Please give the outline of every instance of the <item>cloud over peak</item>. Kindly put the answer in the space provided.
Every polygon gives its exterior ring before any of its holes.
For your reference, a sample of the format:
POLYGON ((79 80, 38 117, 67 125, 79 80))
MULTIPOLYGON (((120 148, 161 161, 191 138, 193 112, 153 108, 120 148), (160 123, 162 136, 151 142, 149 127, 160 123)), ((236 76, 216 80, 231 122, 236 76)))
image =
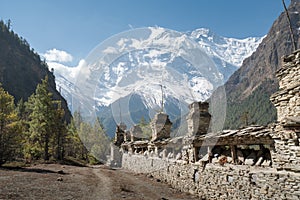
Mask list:
POLYGON ((73 58, 72 55, 71 55, 65 51, 56 49, 55 48, 50 50, 49 50, 44 54, 41 55, 47 60, 45 61, 52 62, 58 62, 63 63, 72 62, 73 58))

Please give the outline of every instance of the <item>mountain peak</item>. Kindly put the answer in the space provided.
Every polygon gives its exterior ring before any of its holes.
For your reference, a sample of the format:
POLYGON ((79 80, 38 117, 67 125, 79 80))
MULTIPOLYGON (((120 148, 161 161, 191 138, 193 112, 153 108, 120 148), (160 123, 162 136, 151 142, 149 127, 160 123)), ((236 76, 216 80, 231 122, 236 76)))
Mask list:
MULTIPOLYGON (((119 38, 117 43, 105 48, 103 51, 107 57, 114 54, 125 50, 129 52, 126 59, 124 55, 117 61, 110 63, 111 69, 104 70, 105 78, 102 82, 102 89, 104 86, 106 92, 102 93, 97 99, 103 101, 100 105, 108 105, 116 100, 117 96, 113 95, 114 99, 104 94, 112 94, 110 87, 115 86, 119 87, 128 83, 125 79, 129 77, 134 78, 130 70, 138 66, 158 66, 166 68, 175 65, 177 69, 184 70, 181 66, 189 67, 187 63, 175 58, 181 54, 190 55, 189 50, 195 46, 201 47, 205 54, 207 54, 214 62, 219 74, 223 76, 224 81, 241 65, 242 61, 252 53, 258 45, 262 38, 247 38, 243 40, 219 36, 209 29, 205 28, 200 28, 187 33, 176 32, 162 27, 149 27, 136 30, 139 35, 136 39, 130 38, 130 31, 125 33, 125 37, 119 38), (156 47, 152 49, 142 49, 150 45, 156 47), (181 50, 178 52, 171 52, 175 48, 181 50), (167 49, 172 49, 168 52, 167 49), (168 53, 170 57, 168 58, 168 53)), ((212 89, 208 83, 205 84, 208 90, 201 88, 196 84, 204 81, 193 78, 189 80, 192 88, 196 91, 201 91, 202 97, 197 95, 199 100, 208 98, 212 89)), ((67 80, 72 81, 67 77, 71 74, 68 69, 68 74, 57 74, 57 81, 58 87, 65 91, 71 90, 64 86, 67 80)), ((58 73, 63 70, 56 69, 59 66, 49 62, 48 64, 55 69, 55 73, 58 73)))
MULTIPOLYGON (((68 81, 68 77, 63 78, 64 74, 60 74, 56 79, 58 85, 66 98, 76 99, 78 93, 78 101, 80 105, 87 105, 82 97, 83 96, 94 98, 90 102, 95 104, 97 110, 102 112, 105 109, 113 108, 107 113, 114 113, 114 106, 118 111, 122 106, 118 106, 118 102, 122 101, 126 101, 126 105, 131 104, 127 102, 134 101, 134 112, 144 114, 160 107, 162 99, 162 89, 166 106, 166 111, 173 113, 173 117, 176 117, 182 108, 193 101, 203 101, 209 98, 215 88, 223 84, 227 79, 239 66, 244 58, 253 52, 260 41, 251 39, 241 40, 219 36, 208 29, 202 28, 186 33, 174 31, 160 27, 149 27, 129 31, 116 35, 117 38, 112 38, 102 43, 107 45, 100 46, 92 52, 86 60, 89 66, 94 66, 89 69, 91 77, 86 78, 80 76, 80 80, 90 80, 87 82, 97 86, 86 88, 81 88, 84 84, 74 84, 73 88, 67 87, 71 85, 68 81), (89 88, 97 88, 87 95, 79 91, 89 91, 89 88), (92 63, 88 62, 89 58, 93 58, 92 63), (176 115, 173 110, 177 110, 176 115), (160 88, 163 84, 164 88, 160 88)), ((60 72, 61 70, 55 70, 53 72, 60 72)), ((65 76, 70 76, 69 71, 65 76)), ((128 110, 121 112, 128 113, 128 110)))
MULTIPOLYGON (((237 68, 241 66, 244 59, 250 56, 257 47, 261 42, 264 37, 250 37, 242 39, 231 38, 219 36, 209 29, 205 28, 200 28, 188 33, 190 37, 199 43, 206 53, 208 53, 211 57, 215 58, 215 62, 218 62, 218 60, 222 60, 233 66, 237 67, 237 68)), ((225 67, 227 65, 222 65, 225 67)))

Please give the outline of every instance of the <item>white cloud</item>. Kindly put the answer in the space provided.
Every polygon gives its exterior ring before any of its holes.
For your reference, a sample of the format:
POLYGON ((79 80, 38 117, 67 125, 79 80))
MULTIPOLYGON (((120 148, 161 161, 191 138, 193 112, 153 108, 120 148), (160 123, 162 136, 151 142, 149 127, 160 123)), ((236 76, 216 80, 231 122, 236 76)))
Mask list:
POLYGON ((102 53, 109 54, 117 54, 118 52, 116 48, 112 47, 108 47, 102 51, 104 52, 102 53))
POLYGON ((87 77, 90 75, 90 70, 86 67, 86 63, 84 59, 80 60, 76 66, 68 65, 68 62, 72 62, 73 58, 70 54, 64 51, 60 50, 58 50, 54 48, 54 49, 49 50, 45 53, 41 55, 45 58, 47 63, 49 67, 49 69, 54 69, 54 75, 59 79, 63 78, 71 82, 72 83, 76 83, 77 81, 77 76, 80 75, 80 78, 87 77))
POLYGON ((62 63, 71 62, 73 59, 72 55, 71 55, 65 51, 61 50, 58 50, 54 48, 54 49, 49 50, 44 54, 41 55, 46 59, 47 62, 60 62, 62 63))
POLYGON ((69 81, 75 83, 76 81, 77 76, 80 72, 81 74, 83 69, 84 71, 85 61, 83 60, 84 59, 80 60, 77 66, 75 67, 66 66, 66 65, 56 62, 50 62, 48 61, 47 63, 50 69, 52 68, 54 69, 54 73, 56 76, 59 75, 65 78, 69 81))

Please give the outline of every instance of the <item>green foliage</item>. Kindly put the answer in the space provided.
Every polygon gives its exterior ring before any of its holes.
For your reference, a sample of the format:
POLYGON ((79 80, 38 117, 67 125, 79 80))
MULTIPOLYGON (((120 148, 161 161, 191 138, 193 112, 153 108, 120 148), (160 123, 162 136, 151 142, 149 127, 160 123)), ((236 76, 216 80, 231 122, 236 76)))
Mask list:
POLYGON ((89 161, 96 162, 90 157, 93 157, 99 161, 105 161, 108 154, 109 154, 110 148, 110 139, 105 132, 103 128, 103 126, 98 118, 97 118, 93 125, 87 122, 81 122, 79 126, 78 134, 84 145, 90 153, 88 157, 89 157, 89 161))
POLYGON ((20 99, 17 104, 16 111, 19 118, 25 120, 26 118, 26 107, 24 102, 23 99, 20 99))
POLYGON ((37 160, 64 160, 65 156, 70 160, 83 160, 95 164, 106 159, 110 149, 110 139, 106 134, 99 119, 92 124, 85 122, 79 112, 75 112, 71 123, 67 125, 64 117, 65 113, 61 106, 60 101, 52 100, 52 94, 49 90, 48 78, 46 77, 37 87, 35 93, 31 95, 27 102, 24 103, 22 99, 18 102, 17 106, 14 105, 14 98, 0 86, 0 164, 19 158, 24 158, 28 161, 37 160))
POLYGON ((27 112, 29 113, 28 118, 28 122, 29 128, 26 137, 27 145, 26 143, 25 154, 28 159, 40 159, 42 156, 44 160, 49 160, 51 155, 54 159, 63 160, 63 146, 65 138, 66 126, 64 119, 64 112, 61 106, 59 101, 52 100, 52 93, 49 92, 48 76, 42 81, 42 83, 37 86, 35 94, 30 96, 26 105, 27 112))
POLYGON ((0 20, 0 80, 4 89, 10 93, 14 98, 16 103, 22 99, 25 101, 34 93, 36 88, 38 84, 40 84, 42 79, 47 76, 49 77, 49 90, 53 95, 53 99, 60 100, 63 107, 65 111, 65 119, 69 122, 71 115, 67 107, 66 101, 62 97, 56 89, 55 82, 55 78, 53 74, 49 70, 46 62, 41 60, 40 56, 31 48, 28 42, 23 38, 14 33, 10 26, 11 23, 9 19, 6 24, 4 21, 0 20))
POLYGON ((66 155, 73 157, 78 159, 85 160, 91 164, 97 164, 106 160, 107 155, 110 153, 110 139, 104 130, 103 126, 98 118, 96 120, 93 124, 84 121, 82 116, 81 116, 80 112, 74 112, 73 117, 69 126, 68 127, 68 131, 69 133, 67 138, 68 142, 66 148, 66 155))
POLYGON ((65 119, 69 124, 71 117, 65 101, 60 95, 56 89, 53 73, 50 72, 45 61, 41 61, 40 57, 24 38, 18 36, 12 29, 10 19, 6 23, 0 19, 0 79, 4 88, 0 90, 1 94, 1 103, 4 107, 0 112, 1 119, 0 156, 0 162, 4 162, 7 160, 21 160, 25 158, 29 160, 38 159, 47 159, 63 160, 65 155, 74 155, 78 159, 87 159, 87 152, 79 138, 77 130, 73 130, 66 124, 65 119), (9 106, 4 104, 4 100, 10 102, 9 106), (8 91, 14 98, 11 99, 6 91, 8 91), (49 77, 44 80, 40 82, 43 77, 49 77), (16 108, 14 103, 17 103, 16 108))
POLYGON ((54 103, 56 106, 55 110, 54 111, 53 121, 54 123, 51 129, 52 129, 52 133, 53 135, 51 143, 52 143, 52 154, 55 159, 59 160, 63 160, 64 156, 64 152, 65 144, 67 133, 67 125, 64 119, 66 119, 64 117, 65 113, 63 107, 62 109, 61 102, 59 101, 54 101, 54 103))
POLYGON ((18 143, 20 142, 20 138, 21 128, 18 119, 17 113, 15 109, 14 100, 13 96, 12 96, 1 87, 1 84, 0 87, 0 165, 11 159, 12 155, 16 154, 18 151, 20 147, 18 143))
POLYGON ((98 117, 94 123, 92 130, 92 139, 95 140, 95 141, 91 149, 91 154, 96 156, 95 157, 100 161, 102 161, 106 160, 108 153, 109 155, 110 147, 110 139, 107 135, 104 130, 104 128, 99 119, 98 117))
MULTIPOLYGON (((233 129, 238 128, 242 126, 254 124, 257 125, 266 125, 271 122, 275 121, 277 117, 276 114, 276 110, 272 103, 271 103, 269 99, 271 94, 278 89, 275 84, 262 84, 248 97, 240 102, 236 102, 232 100, 227 102, 227 112, 225 124, 225 129, 233 129), (274 88, 264 88, 263 85, 272 85, 274 88)), ((271 81, 270 79, 266 81, 271 81)))
POLYGON ((67 132, 65 150, 65 156, 75 158, 81 160, 88 161, 88 152, 87 150, 81 141, 77 129, 77 125, 75 124, 79 124, 78 127, 79 127, 81 123, 83 123, 80 113, 76 112, 75 112, 70 124, 67 127, 67 132))

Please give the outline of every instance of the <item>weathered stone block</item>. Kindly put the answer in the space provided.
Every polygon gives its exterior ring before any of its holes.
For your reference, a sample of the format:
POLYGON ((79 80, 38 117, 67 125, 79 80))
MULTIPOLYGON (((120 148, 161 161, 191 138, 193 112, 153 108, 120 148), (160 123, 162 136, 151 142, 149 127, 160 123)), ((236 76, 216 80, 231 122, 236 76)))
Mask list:
POLYGON ((171 129, 172 123, 169 118, 167 114, 163 113, 157 113, 152 121, 151 120, 152 137, 151 141, 155 141, 163 139, 170 138, 171 129))
POLYGON ((190 111, 187 117, 188 129, 188 135, 192 136, 195 135, 199 135, 206 134, 208 130, 210 124, 211 116, 208 111, 209 104, 206 102, 195 102, 189 105, 189 107, 190 111))

